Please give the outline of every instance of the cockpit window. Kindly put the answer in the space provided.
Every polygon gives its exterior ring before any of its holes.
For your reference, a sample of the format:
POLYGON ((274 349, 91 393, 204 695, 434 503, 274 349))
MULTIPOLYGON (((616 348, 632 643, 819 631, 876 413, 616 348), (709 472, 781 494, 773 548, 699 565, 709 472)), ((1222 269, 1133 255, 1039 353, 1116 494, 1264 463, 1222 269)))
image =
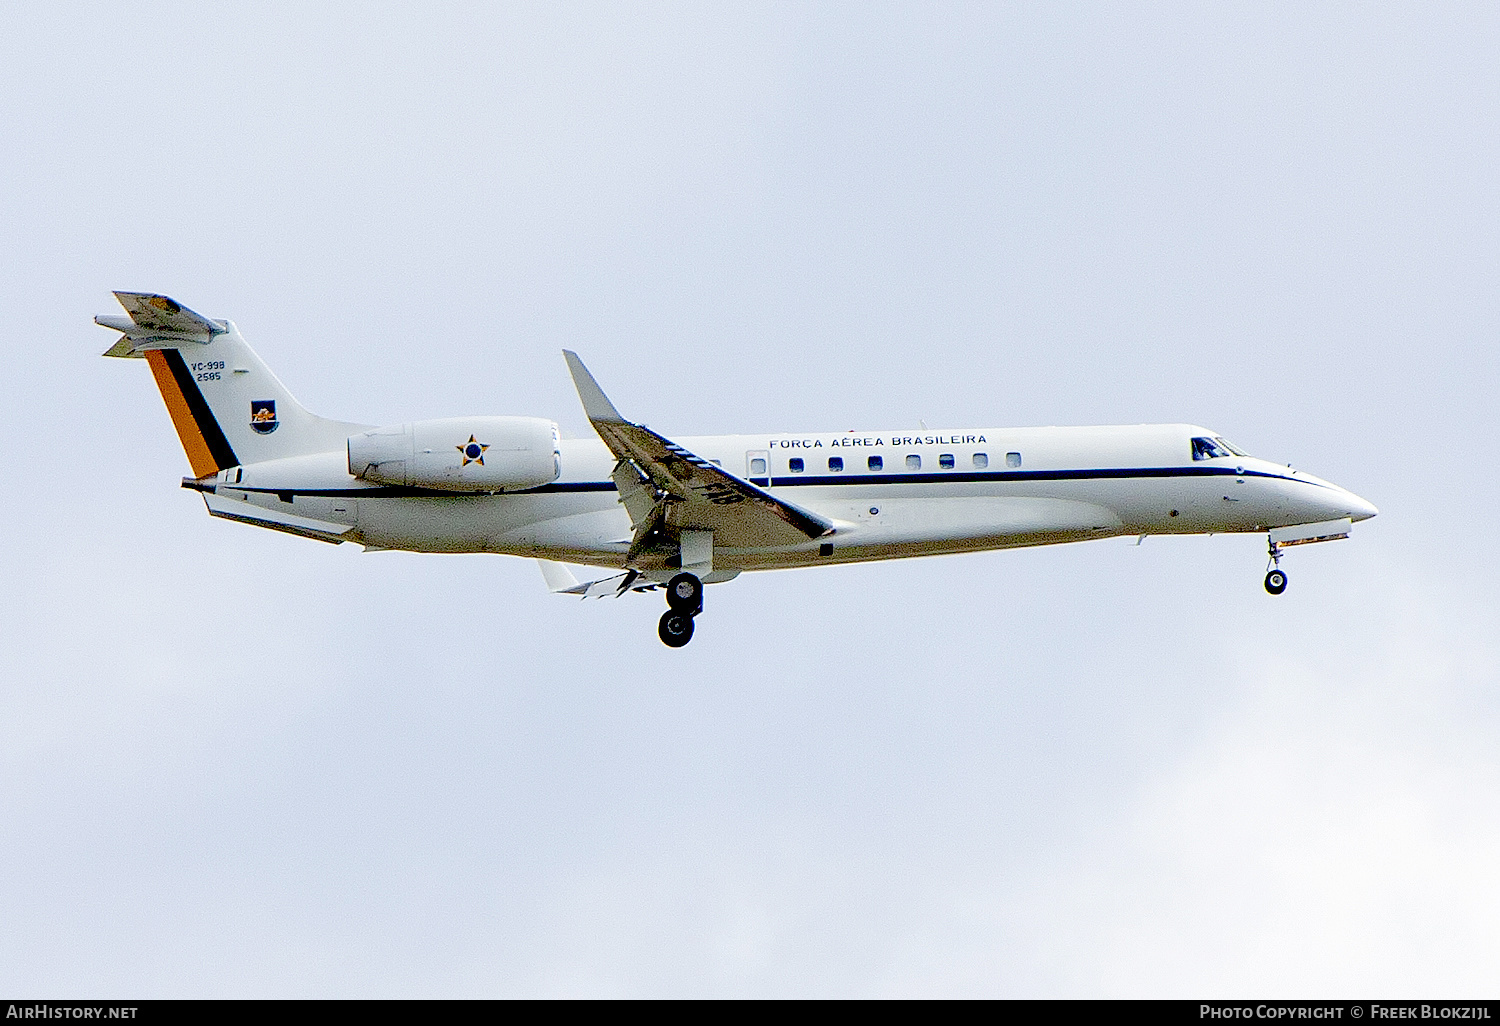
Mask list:
POLYGON ((1193 437, 1191 441, 1193 459, 1197 461, 1230 456, 1231 452, 1221 444, 1221 440, 1205 437, 1193 437))
POLYGON ((1245 452, 1222 437, 1215 437, 1214 441, 1234 455, 1242 457, 1249 457, 1249 454, 1245 452))

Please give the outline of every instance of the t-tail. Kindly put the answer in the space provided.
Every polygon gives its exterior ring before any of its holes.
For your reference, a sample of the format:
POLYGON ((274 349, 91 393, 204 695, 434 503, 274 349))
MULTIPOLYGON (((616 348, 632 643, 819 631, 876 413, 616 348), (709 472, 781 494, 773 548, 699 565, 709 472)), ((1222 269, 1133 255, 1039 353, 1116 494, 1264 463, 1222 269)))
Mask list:
POLYGON ((194 476, 200 479, 236 466, 344 448, 347 436, 365 430, 366 426, 317 417, 299 404, 245 341, 231 321, 209 319, 164 296, 146 293, 114 292, 128 316, 108 315, 94 318, 99 324, 123 333, 105 357, 144 358, 149 365, 185 451, 194 476))

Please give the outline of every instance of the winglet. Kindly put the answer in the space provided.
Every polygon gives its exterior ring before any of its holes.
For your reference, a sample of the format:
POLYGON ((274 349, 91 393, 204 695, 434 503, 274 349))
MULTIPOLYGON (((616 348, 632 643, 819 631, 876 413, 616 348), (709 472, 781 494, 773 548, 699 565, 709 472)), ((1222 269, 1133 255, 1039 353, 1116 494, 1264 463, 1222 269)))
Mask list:
POLYGON ((629 423, 619 413, 575 352, 564 349, 563 352, 585 411, 591 422, 598 422, 624 424, 629 423))

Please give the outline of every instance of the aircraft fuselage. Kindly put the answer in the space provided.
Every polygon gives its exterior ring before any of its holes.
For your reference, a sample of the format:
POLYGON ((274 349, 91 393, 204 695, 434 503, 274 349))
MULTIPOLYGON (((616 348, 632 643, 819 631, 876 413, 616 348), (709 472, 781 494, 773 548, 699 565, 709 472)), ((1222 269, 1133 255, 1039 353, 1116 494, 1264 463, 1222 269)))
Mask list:
MULTIPOLYGON (((1212 431, 1188 425, 1123 426, 739 435, 680 438, 683 447, 787 501, 833 521, 833 534, 791 546, 713 549, 714 571, 723 573, 1058 543, 1125 535, 1261 532, 1280 526, 1374 515, 1374 507, 1340 487, 1289 467, 1246 456, 1193 457, 1192 438, 1215 438, 1212 431)), ((434 552, 489 552, 619 568, 631 546, 632 524, 610 477, 616 458, 597 438, 559 441, 561 472, 555 481, 526 491, 496 494, 452 494, 371 484, 350 475, 343 450, 223 470, 214 481, 213 512, 232 516, 237 505, 350 528, 341 538, 374 548, 434 552)))

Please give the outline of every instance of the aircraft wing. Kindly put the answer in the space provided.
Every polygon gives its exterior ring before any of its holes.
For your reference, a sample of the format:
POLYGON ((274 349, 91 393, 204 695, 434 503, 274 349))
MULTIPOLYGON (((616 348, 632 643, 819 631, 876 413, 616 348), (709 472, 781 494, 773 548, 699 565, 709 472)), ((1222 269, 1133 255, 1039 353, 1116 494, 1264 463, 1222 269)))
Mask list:
POLYGON ((613 476, 636 530, 635 552, 653 531, 712 530, 715 544, 726 547, 768 547, 796 545, 825 535, 833 529, 831 521, 778 498, 645 427, 622 418, 575 352, 563 351, 583 405, 593 427, 618 460, 613 476))

